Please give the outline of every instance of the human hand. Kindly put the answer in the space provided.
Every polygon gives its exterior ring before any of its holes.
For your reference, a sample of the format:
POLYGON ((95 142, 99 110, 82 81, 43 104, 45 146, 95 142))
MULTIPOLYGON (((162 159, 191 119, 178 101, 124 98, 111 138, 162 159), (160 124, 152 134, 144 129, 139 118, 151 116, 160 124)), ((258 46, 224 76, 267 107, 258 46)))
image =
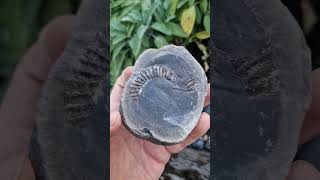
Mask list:
MULTIPOLYGON (((316 70, 312 72, 312 100, 310 108, 306 113, 302 129, 301 128, 300 140, 299 144, 301 145, 312 140, 320 135, 320 122, 319 118, 320 106, 320 93, 319 95, 320 89, 320 70, 316 70)), ((310 163, 303 160, 299 160, 295 162, 294 162, 292 166, 291 170, 287 179, 290 180, 300 180, 304 179, 311 180, 319 180, 320 178, 320 172, 310 163)))
MULTIPOLYGON (((164 170, 166 163, 169 161, 171 154, 178 153, 207 132, 210 126, 210 116, 206 113, 202 113, 197 125, 186 139, 182 142, 178 144, 170 146, 157 145, 145 140, 136 137, 129 132, 122 124, 121 116, 119 110, 121 96, 125 85, 132 73, 132 67, 127 67, 122 73, 116 82, 110 96, 110 179, 115 180, 120 179, 131 179, 148 180, 159 179, 159 178, 164 170)), ((204 106, 208 105, 210 101, 210 89, 207 96, 206 95, 204 106)))
POLYGON ((15 179, 31 180, 35 178, 31 163, 28 157, 30 138, 33 130, 35 113, 38 100, 43 83, 47 78, 51 66, 62 53, 69 39, 73 20, 73 16, 63 16, 51 21, 42 31, 37 41, 28 51, 24 56, 16 69, 7 92, 2 103, 0 111, 0 179, 7 180, 15 179))

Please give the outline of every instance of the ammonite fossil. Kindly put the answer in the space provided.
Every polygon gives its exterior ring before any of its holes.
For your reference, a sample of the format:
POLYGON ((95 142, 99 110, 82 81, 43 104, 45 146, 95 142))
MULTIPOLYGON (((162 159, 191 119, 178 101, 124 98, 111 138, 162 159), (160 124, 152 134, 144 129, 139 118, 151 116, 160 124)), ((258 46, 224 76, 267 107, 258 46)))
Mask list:
POLYGON ((198 122, 203 106, 204 100, 207 93, 207 79, 204 70, 200 65, 185 48, 180 46, 169 45, 158 49, 149 49, 141 54, 135 64, 133 73, 125 86, 121 101, 121 111, 124 124, 130 132, 137 136, 159 144, 175 144, 180 142, 186 138, 198 122))
POLYGON ((212 101, 213 125, 211 130, 213 137, 211 160, 212 164, 212 179, 217 180, 225 179, 230 180, 282 180, 286 179, 298 145, 298 139, 305 112, 310 102, 310 76, 311 64, 310 53, 303 36, 303 33, 288 10, 283 6, 279 0, 216 0, 212 10, 212 37, 210 72, 210 80, 212 80, 212 101))

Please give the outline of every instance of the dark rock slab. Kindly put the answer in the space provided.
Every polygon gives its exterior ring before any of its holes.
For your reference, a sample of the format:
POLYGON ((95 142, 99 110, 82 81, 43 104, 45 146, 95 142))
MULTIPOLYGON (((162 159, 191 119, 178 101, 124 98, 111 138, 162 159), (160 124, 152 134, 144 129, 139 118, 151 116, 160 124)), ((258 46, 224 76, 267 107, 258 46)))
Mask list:
POLYGON ((140 55, 134 66, 133 74, 130 78, 125 86, 123 95, 121 101, 121 111, 124 124, 130 132, 137 136, 159 144, 175 144, 180 142, 186 138, 198 122, 203 106, 204 101, 207 91, 207 79, 204 71, 200 65, 186 49, 180 46, 169 45, 159 49, 148 49, 140 55))
POLYGON ((283 6, 279 0, 216 0, 212 9, 212 44, 211 48, 210 80, 212 80, 212 101, 213 125, 211 129, 213 136, 212 143, 212 163, 213 167, 212 178, 216 180, 226 179, 231 180, 282 180, 286 178, 297 149, 299 134, 305 111, 308 107, 310 100, 310 75, 311 65, 310 52, 306 45, 303 34, 298 25, 287 9, 283 6))
POLYGON ((38 180, 69 180, 74 179, 89 180, 96 179, 94 180, 108 179, 107 169, 108 163, 108 146, 107 141, 109 128, 107 119, 109 112, 109 94, 108 89, 109 79, 107 75, 109 67, 108 56, 109 58, 108 46, 107 17, 109 13, 108 3, 103 0, 83 0, 76 18, 71 39, 62 55, 53 66, 43 88, 39 102, 35 122, 35 128, 31 142, 30 151, 30 158, 38 180))
POLYGON ((172 156, 169 162, 166 166, 164 173, 162 176, 164 180, 178 180, 182 179, 193 180, 208 180, 210 176, 210 152, 204 151, 195 150, 191 148, 186 148, 178 154, 172 156))

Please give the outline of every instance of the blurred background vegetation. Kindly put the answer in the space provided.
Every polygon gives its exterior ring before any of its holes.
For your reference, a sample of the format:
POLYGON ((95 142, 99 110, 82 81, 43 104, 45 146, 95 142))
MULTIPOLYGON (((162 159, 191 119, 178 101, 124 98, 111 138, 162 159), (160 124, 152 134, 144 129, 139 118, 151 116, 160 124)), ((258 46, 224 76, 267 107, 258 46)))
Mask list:
POLYGON ((159 48, 165 45, 170 44, 185 46, 203 67, 208 72, 208 50, 210 35, 210 0, 122 0, 111 0, 111 18, 110 22, 111 56, 110 74, 111 78, 111 87, 116 79, 125 67, 133 65, 140 53, 149 48, 159 48))
POLYGON ((42 27, 55 17, 67 14, 74 14, 77 10, 81 0, 1 0, 0 3, 0 74, 0 100, 1 100, 6 89, 9 80, 16 65, 26 51, 36 39, 42 27))
MULTIPOLYGON (((207 71, 208 69, 208 52, 210 28, 210 5, 209 0, 111 0, 111 25, 110 29, 111 47, 111 66, 110 73, 112 86, 115 80, 126 66, 133 65, 138 55, 144 50, 148 48, 158 48, 167 44, 184 45, 207 71)), ((40 31, 49 21, 58 16, 68 14, 75 14, 81 1, 82 0, 1 0, 0 6, 0 101, 3 96, 16 65, 23 55, 36 39, 40 31)))

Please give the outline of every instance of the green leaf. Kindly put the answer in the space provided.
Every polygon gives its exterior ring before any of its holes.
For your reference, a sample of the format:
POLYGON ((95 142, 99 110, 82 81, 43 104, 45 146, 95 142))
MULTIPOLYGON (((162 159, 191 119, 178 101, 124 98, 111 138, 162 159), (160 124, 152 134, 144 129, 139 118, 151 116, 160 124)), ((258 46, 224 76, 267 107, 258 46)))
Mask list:
POLYGON ((158 48, 160 48, 166 45, 168 45, 168 43, 164 37, 162 36, 156 36, 154 39, 155 46, 158 48))
POLYGON ((134 62, 133 63, 134 59, 130 58, 128 58, 126 54, 128 52, 124 52, 125 56, 124 56, 126 59, 123 64, 122 66, 123 68, 121 69, 124 69, 129 66, 132 66, 134 62))
POLYGON ((142 4, 141 2, 141 5, 142 15, 144 23, 147 23, 149 11, 151 8, 151 0, 144 0, 142 4))
POLYGON ((165 16, 165 11, 160 5, 156 10, 154 14, 157 20, 158 21, 162 22, 165 16))
POLYGON ((141 21, 142 21, 142 16, 140 12, 136 10, 135 10, 131 12, 120 20, 123 22, 127 22, 138 23, 141 21))
POLYGON ((133 6, 138 4, 141 3, 141 0, 131 0, 129 1, 124 1, 123 6, 133 6))
POLYGON ((181 22, 180 20, 182 28, 184 31, 185 32, 189 35, 191 34, 193 29, 196 17, 196 15, 195 6, 191 6, 190 8, 184 10, 181 17, 181 22))
POLYGON ((163 5, 163 6, 166 11, 169 7, 171 3, 171 0, 164 0, 163 5))
POLYGON ((207 10, 208 4, 208 0, 200 0, 200 9, 203 14, 205 14, 207 10))
POLYGON ((171 29, 167 27, 164 23, 160 22, 155 22, 151 27, 156 30, 162 33, 170 36, 171 35, 172 35, 171 29))
POLYGON ((127 0, 119 0, 115 1, 112 1, 111 6, 112 10, 113 9, 119 6, 125 2, 127 0))
POLYGON ((142 25, 138 28, 137 32, 131 40, 129 41, 129 45, 132 50, 133 53, 136 58, 138 56, 140 52, 142 39, 148 27, 144 25, 142 25))
POLYGON ((185 38, 189 36, 182 30, 182 29, 180 25, 170 22, 169 21, 168 26, 171 30, 173 35, 178 37, 185 38))
POLYGON ((137 6, 135 5, 131 5, 133 6, 129 6, 125 8, 121 11, 120 17, 123 17, 130 13, 131 11, 137 8, 137 6))
POLYGON ((203 20, 204 27, 206 31, 210 33, 210 18, 208 14, 206 14, 203 20))
POLYGON ((127 36, 124 34, 118 33, 115 37, 111 39, 112 41, 112 45, 114 45, 124 40, 124 38, 125 40, 127 36))
POLYGON ((124 50, 126 51, 122 51, 120 55, 116 58, 118 59, 113 59, 110 64, 110 67, 111 85, 113 85, 118 77, 119 77, 123 69, 123 66, 128 63, 126 63, 128 58, 127 59, 127 54, 128 50, 124 50))
POLYGON ((152 18, 153 15, 155 11, 158 7, 160 4, 158 1, 155 1, 152 5, 152 6, 149 12, 147 18, 148 16, 147 22, 144 23, 148 26, 149 26, 151 22, 152 18))
POLYGON ((206 31, 202 31, 197 33, 196 34, 195 36, 199 39, 202 40, 204 39, 208 39, 210 37, 210 33, 206 31))
POLYGON ((174 16, 176 12, 177 5, 179 1, 180 0, 171 0, 170 11, 169 12, 170 16, 174 16))
POLYGON ((110 24, 110 28, 113 30, 125 33, 127 33, 127 29, 125 25, 122 24, 119 20, 120 19, 112 18, 111 19, 110 24))
POLYGON ((118 56, 120 52, 124 47, 127 43, 126 42, 122 42, 122 43, 115 45, 114 49, 113 47, 112 56, 112 61, 116 59, 118 56))
POLYGON ((164 21, 167 23, 174 19, 176 16, 174 15, 172 16, 166 17, 168 18, 164 21))
POLYGON ((127 37, 131 37, 133 31, 135 27, 135 26, 133 23, 129 28, 127 35, 127 37))
POLYGON ((197 24, 201 24, 202 22, 202 15, 198 7, 196 7, 196 22, 197 24))
POLYGON ((142 25, 138 28, 137 32, 138 38, 141 39, 142 39, 142 38, 144 35, 148 27, 144 25, 142 25))
POLYGON ((184 0, 180 1, 177 5, 177 9, 181 8, 187 1, 188 3, 188 0, 184 0))
POLYGON ((139 53, 141 45, 141 43, 139 46, 139 39, 137 35, 133 35, 135 36, 130 40, 129 41, 129 45, 131 49, 134 56, 137 57, 139 53))
POLYGON ((143 36, 142 41, 142 46, 146 48, 150 48, 151 47, 150 42, 150 37, 147 36, 143 36))
POLYGON ((195 1, 196 0, 188 0, 189 6, 190 6, 194 5, 195 1))

